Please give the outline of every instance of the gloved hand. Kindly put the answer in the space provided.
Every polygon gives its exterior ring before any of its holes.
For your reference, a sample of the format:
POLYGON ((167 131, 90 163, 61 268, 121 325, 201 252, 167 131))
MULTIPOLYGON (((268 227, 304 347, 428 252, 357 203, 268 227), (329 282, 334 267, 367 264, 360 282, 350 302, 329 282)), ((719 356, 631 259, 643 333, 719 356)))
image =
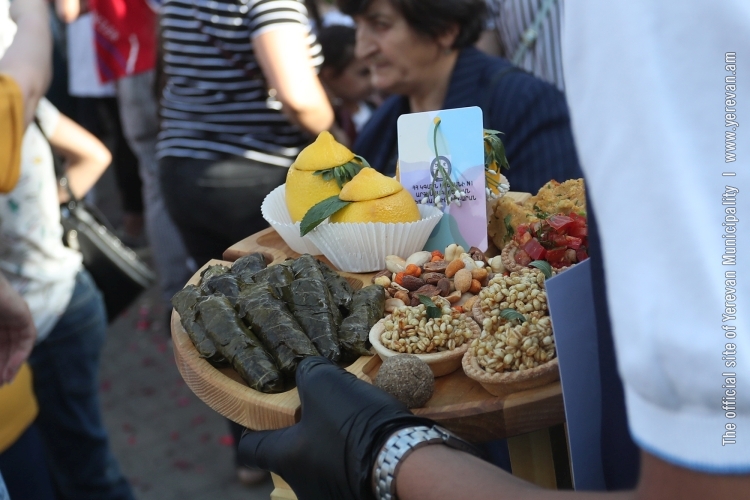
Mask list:
POLYGON ((275 431, 247 431, 239 443, 239 457, 246 465, 269 470, 279 475, 288 482, 300 500, 317 499, 332 499, 353 500, 374 498, 371 483, 371 473, 377 453, 390 435, 401 428, 417 425, 434 425, 432 421, 412 415, 403 404, 382 390, 361 380, 323 357, 310 357, 303 360, 297 368, 296 380, 301 402, 301 421, 293 426, 275 431))

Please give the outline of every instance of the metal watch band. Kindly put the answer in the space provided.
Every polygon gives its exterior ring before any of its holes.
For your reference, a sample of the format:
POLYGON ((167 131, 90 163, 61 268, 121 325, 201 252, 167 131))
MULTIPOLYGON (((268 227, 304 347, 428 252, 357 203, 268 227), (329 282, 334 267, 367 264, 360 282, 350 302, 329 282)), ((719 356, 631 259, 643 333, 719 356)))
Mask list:
POLYGON ((417 449, 430 444, 444 444, 450 447, 473 454, 478 455, 477 450, 469 443, 453 434, 440 426, 435 425, 431 427, 425 426, 413 426, 402 429, 393 434, 386 442, 377 456, 373 473, 373 490, 378 500, 396 500, 396 487, 395 480, 397 472, 404 458, 417 449))

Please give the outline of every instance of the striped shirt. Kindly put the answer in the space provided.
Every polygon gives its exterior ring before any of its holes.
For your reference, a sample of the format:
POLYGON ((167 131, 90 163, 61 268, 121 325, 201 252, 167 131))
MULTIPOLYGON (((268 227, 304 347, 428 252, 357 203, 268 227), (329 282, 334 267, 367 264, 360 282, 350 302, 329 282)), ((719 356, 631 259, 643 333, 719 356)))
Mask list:
MULTIPOLYGON (((521 68, 554 85, 564 92, 564 82, 560 41, 563 0, 553 0, 547 13, 543 15, 536 39, 526 51, 518 64, 521 68)), ((490 16, 490 28, 496 32, 501 48, 501 56, 512 61, 521 43, 525 31, 533 25, 546 0, 486 0, 490 16)))
POLYGON ((228 155, 243 157, 275 166, 288 167, 310 139, 281 112, 281 106, 268 88, 253 51, 253 38, 274 29, 296 27, 306 30, 313 66, 318 67, 322 61, 320 46, 310 31, 306 9, 302 0, 164 0, 161 10, 161 22, 164 71, 166 82, 161 99, 161 130, 158 137, 157 158, 170 156, 200 158, 214 160, 228 155))

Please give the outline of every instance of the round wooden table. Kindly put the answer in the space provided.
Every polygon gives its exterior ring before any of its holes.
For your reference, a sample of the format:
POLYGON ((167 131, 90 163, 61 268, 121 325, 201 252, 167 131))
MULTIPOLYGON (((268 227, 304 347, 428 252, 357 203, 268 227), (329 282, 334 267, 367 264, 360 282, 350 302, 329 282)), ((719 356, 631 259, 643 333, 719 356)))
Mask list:
MULTIPOLYGON (((507 438, 514 474, 548 488, 555 488, 560 478, 556 476, 549 430, 565 422, 561 387, 559 381, 537 388, 501 397, 493 396, 459 370, 451 374, 436 379, 434 395, 423 408, 414 409, 412 413, 432 419, 469 441, 478 442, 507 438)), ((292 425, 300 419, 299 398, 296 389, 279 394, 262 394, 249 388, 232 368, 217 369, 200 356, 182 327, 177 313, 173 311, 172 332, 175 359, 179 370, 186 383, 197 396, 220 414, 246 427, 257 430, 275 429, 292 425)), ((205 265, 223 263, 227 265, 248 253, 263 252, 271 264, 299 256, 289 248, 273 229, 269 228, 253 235, 233 245, 223 253, 224 261, 211 261, 205 265)), ((381 365, 379 356, 363 356, 345 369, 370 383, 381 365)), ((274 477, 276 488, 271 499, 283 499, 294 498, 293 494, 279 477, 274 477)), ((369 284, 372 274, 341 273, 356 288, 369 284)), ((556 454, 567 461, 567 451, 557 446, 556 454)), ((200 271, 189 282, 198 283, 200 271)), ((558 468, 558 476, 568 471, 558 468)), ((330 264, 322 255, 317 257, 330 264)))

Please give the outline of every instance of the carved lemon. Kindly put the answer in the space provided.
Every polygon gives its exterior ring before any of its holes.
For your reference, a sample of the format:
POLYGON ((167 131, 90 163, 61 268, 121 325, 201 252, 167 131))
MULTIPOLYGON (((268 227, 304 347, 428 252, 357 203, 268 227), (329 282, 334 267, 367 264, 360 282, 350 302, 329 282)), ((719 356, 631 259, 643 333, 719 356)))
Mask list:
POLYGON ((325 131, 320 133, 315 142, 311 144, 302 150, 288 171, 285 188, 286 204, 293 222, 300 221, 308 210, 321 201, 339 193, 343 184, 354 176, 363 167, 360 159, 347 148, 336 141, 329 132, 325 131))
POLYGON ((363 168, 353 179, 344 186, 339 195, 339 200, 351 202, 330 217, 330 222, 368 222, 399 223, 412 222, 420 219, 420 214, 416 203, 411 195, 399 182, 392 178, 384 175, 371 168, 363 168))

